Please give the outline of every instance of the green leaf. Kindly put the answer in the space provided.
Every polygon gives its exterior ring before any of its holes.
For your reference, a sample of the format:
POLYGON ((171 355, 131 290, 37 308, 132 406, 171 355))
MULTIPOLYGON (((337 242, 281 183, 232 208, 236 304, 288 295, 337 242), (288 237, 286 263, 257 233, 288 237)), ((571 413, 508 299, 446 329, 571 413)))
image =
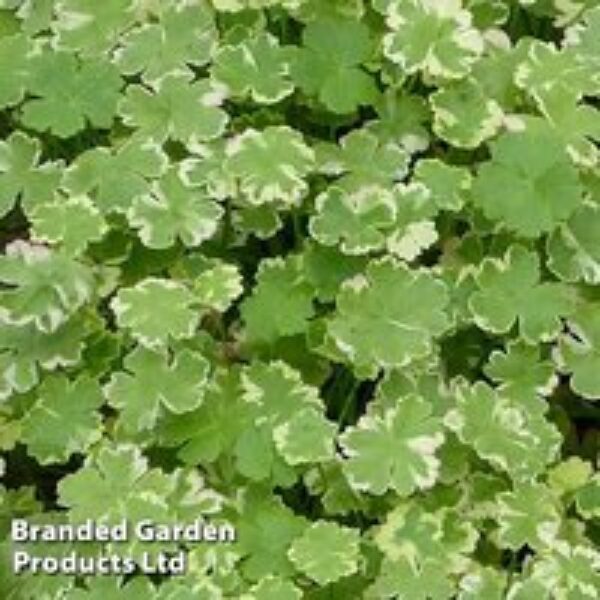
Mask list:
POLYGON ((300 260, 296 257, 290 257, 285 260, 279 258, 265 259, 260 264, 252 294, 241 303, 241 315, 246 326, 245 332, 249 342, 271 343, 281 336, 289 336, 304 332, 308 326, 308 321, 314 313, 313 300, 314 293, 311 285, 304 279, 300 260))
POLYGON ((541 111, 563 142, 573 161, 587 167, 594 167, 598 162, 599 153, 597 149, 597 144, 600 140, 600 111, 580 100, 578 93, 562 84, 551 88, 548 92, 541 92, 538 101, 541 111))
POLYGON ((224 263, 218 263, 204 271, 194 280, 194 293, 201 304, 219 312, 225 312, 238 297, 243 293, 244 289, 241 275, 236 265, 224 263))
POLYGON ((4 109, 9 106, 18 104, 24 97, 29 81, 29 60, 28 55, 31 49, 29 40, 26 36, 19 34, 0 37, 0 108, 4 109))
POLYGON ((507 343, 506 352, 496 350, 491 353, 487 364, 484 368, 485 374, 495 382, 500 384, 498 388, 508 395, 514 395, 518 397, 529 396, 537 393, 546 396, 550 395, 558 382, 554 367, 551 360, 541 360, 539 348, 528 344, 520 340, 507 343))
POLYGON ((378 97, 373 104, 378 116, 376 120, 370 121, 367 125, 368 130, 373 131, 380 139, 398 144, 409 152, 416 152, 425 150, 429 144, 429 132, 425 125, 429 122, 430 113, 428 103, 419 96, 408 94, 395 88, 390 88, 378 97))
POLYGON ((321 585, 327 584, 354 573, 358 569, 359 547, 359 535, 357 530, 340 526, 332 522, 322 521, 317 521, 305 530, 302 535, 293 542, 287 553, 297 569, 321 585))
POLYGON ((197 148, 201 143, 221 136, 225 130, 229 117, 220 107, 222 100, 221 94, 214 89, 209 80, 203 79, 191 82, 189 76, 178 74, 168 74, 151 88, 138 85, 129 85, 119 105, 118 111, 125 124, 136 130, 136 135, 162 142, 168 139, 180 142, 191 149, 197 148))
POLYGON ((600 365, 600 315, 595 304, 587 303, 579 307, 576 313, 568 319, 568 330, 560 337, 559 344, 555 357, 561 371, 571 374, 570 385, 575 392, 586 398, 594 400, 600 398, 600 383, 597 376, 600 365))
POLYGON ((192 411, 201 404, 207 382, 209 364, 202 355, 186 350, 181 351, 170 358, 139 346, 124 359, 124 371, 114 373, 104 390, 111 406, 119 410, 119 421, 127 431, 135 432, 152 428, 157 420, 159 409, 162 405, 174 413, 182 413, 192 411))
POLYGON ((430 404, 418 396, 412 395, 398 400, 397 407, 389 409, 380 415, 370 415, 361 417, 357 426, 348 428, 339 439, 345 455, 344 472, 349 482, 354 489, 380 495, 389 490, 394 490, 399 496, 407 496, 418 490, 430 489, 438 479, 440 463, 435 453, 445 440, 439 418, 432 417, 432 408, 430 404))
POLYGON ((218 139, 204 144, 199 148, 195 149, 195 157, 186 159, 181 162, 181 173, 191 185, 203 185, 213 199, 223 200, 237 195, 236 179, 227 167, 226 158, 226 140, 218 139))
POLYGON ((461 590, 458 596, 458 600, 476 600, 479 598, 485 598, 491 600, 502 600, 508 596, 505 595, 506 587, 506 578, 503 573, 491 567, 484 567, 472 565, 470 572, 465 575, 461 580, 459 585, 461 590))
POLYGON ((283 224, 281 217, 275 206, 271 204, 264 204, 257 206, 243 206, 236 209, 231 218, 236 230, 241 237, 241 243, 251 235, 262 240, 266 240, 274 236, 281 228, 283 224))
POLYGON ((58 245, 67 255, 76 256, 82 253, 91 242, 99 241, 109 228, 98 210, 88 197, 75 197, 64 200, 58 200, 52 203, 38 205, 32 212, 30 216, 32 227, 32 238, 37 242, 46 242, 58 245))
POLYGON ((157 181, 153 183, 148 194, 142 195, 135 199, 127 214, 130 224, 138 230, 138 234, 145 246, 155 249, 165 249, 175 244, 178 239, 187 247, 197 246, 214 235, 224 211, 220 206, 212 201, 203 190, 188 186, 180 174, 172 167, 157 181))
POLYGON ((135 20, 135 2, 131 0, 115 0, 99 3, 94 0, 61 0, 57 7, 57 18, 54 24, 57 33, 60 46, 80 52, 88 57, 107 52, 117 44, 121 35, 135 20))
POLYGON ((96 381, 84 376, 72 382, 60 374, 44 381, 36 393, 38 399, 22 420, 22 439, 27 446, 29 454, 36 458, 41 464, 64 462, 75 453, 83 453, 102 437, 101 418, 98 410, 104 402, 100 387, 96 381))
POLYGON ((445 285, 426 270, 414 271, 390 258, 369 263, 365 275, 360 275, 344 282, 337 297, 337 312, 328 325, 328 330, 340 351, 358 368, 375 371, 379 368, 404 367, 413 360, 427 356, 432 350, 433 339, 445 331, 448 325, 448 320, 444 312, 448 299, 445 285))
POLYGON ((506 133, 492 144, 492 160, 483 164, 474 182, 473 197, 487 218, 524 237, 533 238, 551 230, 560 223, 566 221, 581 203, 581 190, 576 169, 572 165, 562 142, 547 126, 539 124, 535 127, 531 122, 525 131, 506 133))
POLYGON ((45 333, 54 332, 91 298, 95 287, 92 273, 88 267, 59 252, 53 252, 43 246, 35 245, 20 241, 16 241, 7 247, 6 255, 0 256, 0 280, 6 287, 0 294, 0 314, 3 320, 16 325, 34 324, 36 328, 45 333))
POLYGON ((0 0, 0 476, 0 599, 252 600, 598 600, 600 485, 595 462, 599 447, 600 299, 600 0, 0 0), (17 575, 9 529, 16 518, 38 525, 129 523, 129 541, 16 544, 36 559, 17 575), (185 553, 185 574, 125 572, 96 577, 60 564, 52 575, 55 560, 118 555, 140 561, 146 552, 151 559, 185 553), (232 525, 236 543, 144 542, 133 535, 135 524, 147 519, 162 526, 232 525))
POLYGON ((433 218, 438 211, 429 189, 420 183, 411 183, 407 185, 400 184, 395 188, 396 214, 394 225, 390 229, 388 233, 387 246, 389 253, 406 261, 413 261, 425 250, 437 242, 438 234, 433 218))
POLYGON ((432 511, 426 509, 418 502, 407 500, 397 504, 395 508, 387 514, 385 521, 374 532, 374 542, 388 560, 401 562, 407 561, 418 574, 420 565, 426 572, 429 561, 436 564, 441 574, 448 574, 462 571, 465 567, 466 556, 472 552, 477 543, 478 535, 474 527, 469 522, 465 523, 462 515, 446 506, 432 511))
POLYGON ((592 465, 578 457, 572 456, 561 462, 550 470, 547 478, 548 486, 557 497, 563 497, 582 488, 589 483, 592 472, 592 465))
POLYGON ((200 462, 214 462, 224 454, 232 452, 235 445, 244 432, 252 425, 252 406, 243 401, 239 369, 233 367, 228 369, 217 369, 213 377, 207 384, 201 405, 192 412, 181 415, 168 415, 163 421, 158 433, 160 438, 167 444, 179 447, 178 456, 187 464, 194 465, 200 462))
POLYGON ((581 281, 593 285, 600 283, 600 248, 597 244, 600 234, 600 206, 592 203, 584 203, 573 214, 567 223, 561 225, 547 238, 548 268, 561 279, 570 282, 581 281))
POLYGON ((497 392, 481 381, 470 387, 460 386, 456 391, 457 406, 446 415, 445 423, 451 430, 455 431, 462 442, 472 447, 479 456, 507 474, 515 481, 524 481, 534 477, 543 471, 547 464, 555 458, 558 448, 560 436, 557 430, 544 416, 544 408, 541 400, 506 396, 504 392, 497 392))
POLYGON ((405 558, 394 560, 385 558, 381 566, 381 571, 368 591, 366 598, 392 598, 418 600, 445 600, 453 597, 453 585, 451 580, 443 571, 438 563, 434 561, 425 561, 421 564, 417 565, 405 558))
POLYGON ((96 128, 110 128, 115 117, 122 81, 117 70, 111 62, 96 58, 90 58, 84 62, 77 59, 75 55, 63 52, 43 53, 31 60, 29 84, 28 88, 35 97, 24 104, 21 120, 25 126, 43 132, 50 130, 54 134, 62 138, 67 138, 83 130, 89 125, 96 128))
POLYGON ((31 35, 49 29, 53 18, 54 4, 53 0, 25 0, 19 3, 17 14, 21 22, 21 29, 31 35))
POLYGON ((80 154, 65 172, 62 184, 72 195, 90 195, 99 209, 104 213, 116 212, 126 212, 134 201, 150 192, 150 182, 164 174, 167 168, 167 157, 155 141, 138 138, 129 140, 123 144, 115 147, 96 147, 80 154))
POLYGON ((336 186, 332 186, 315 199, 316 216, 311 217, 309 227, 311 235, 321 243, 328 246, 339 245, 344 254, 359 255, 382 249, 386 242, 385 230, 394 223, 396 214, 396 205, 392 194, 383 188, 375 187, 364 187, 354 192, 350 192, 336 186))
POLYGON ((122 37, 122 47, 117 50, 116 61, 122 73, 129 75, 141 73, 145 82, 156 82, 169 73, 178 72, 189 74, 189 66, 200 67, 208 63, 217 39, 217 35, 211 7, 203 0, 196 3, 167 3, 160 13, 160 18, 157 22, 144 24, 130 31, 122 37))
POLYGON ((306 520, 302 517, 296 515, 280 501, 276 497, 266 496, 259 491, 246 490, 243 497, 240 515, 237 523, 238 539, 238 547, 242 556, 247 558, 241 564, 241 570, 245 577, 252 581, 257 581, 268 575, 285 577, 294 575, 294 568, 287 554, 291 544, 306 528, 306 520))
POLYGON ((302 34, 303 45, 297 52, 291 64, 291 74, 294 81, 307 95, 316 97, 327 108, 333 112, 343 114, 355 111, 359 106, 372 103, 378 95, 374 81, 361 66, 370 59, 374 48, 369 29, 364 23, 340 18, 324 18, 308 24, 302 34))
POLYGON ((334 183, 350 192, 359 191, 364 187, 377 186, 389 186, 405 177, 407 170, 408 156, 403 148, 391 141, 383 142, 367 129, 359 129, 350 132, 341 139, 339 145, 329 144, 322 144, 316 147, 317 161, 320 171, 331 176, 340 176, 334 183))
POLYGON ((244 40, 239 45, 229 45, 221 46, 215 56, 211 73, 213 79, 226 87, 228 94, 242 99, 249 95, 257 104, 275 104, 292 93, 294 87, 288 77, 289 67, 289 60, 288 53, 282 49, 274 36, 264 32, 244 40))
POLYGON ((558 508, 556 499, 548 488, 542 484, 530 483, 523 483, 516 486, 514 491, 499 494, 497 501, 497 520, 499 527, 497 534, 499 543, 502 547, 507 547, 516 551, 526 545, 531 548, 542 549, 557 535, 561 522, 561 515, 558 508))
POLYGON ((302 591, 289 580, 278 577, 270 576, 266 576, 257 584, 250 589, 249 593, 242 596, 241 600, 300 600, 302 596, 302 591))
POLYGON ((487 98, 480 84, 474 78, 467 78, 442 88, 431 96, 431 101, 434 117, 433 127, 435 132, 441 139, 458 148, 473 149, 495 135, 503 123, 504 117, 502 109, 495 100, 487 98))
POLYGON ((275 448, 273 437, 268 425, 264 424, 244 431, 234 445, 235 469, 242 476, 254 482, 263 482, 271 485, 285 488, 293 485, 297 477, 294 471, 281 458, 275 448))
POLYGON ((304 384, 299 373, 279 360, 269 364, 255 363, 243 373, 241 381, 244 401, 248 404, 256 427, 266 427, 266 436, 272 439, 277 450, 288 464, 295 465, 304 463, 325 461, 333 456, 333 437, 336 429, 335 425, 327 421, 322 414, 322 408, 317 389, 304 384))
POLYGON ((385 55, 409 74, 421 71, 429 78, 456 79, 466 75, 483 50, 483 40, 478 31, 471 26, 472 16, 459 2, 437 2, 430 0, 392 0, 380 2, 385 5, 386 24, 392 31, 383 37, 385 55))
POLYGON ((486 30, 494 26, 500 26, 505 24, 510 15, 510 7, 505 4, 502 0, 467 0, 466 4, 468 8, 473 15, 474 22, 478 29, 486 30))
POLYGON ((237 12, 252 9, 256 10, 281 5, 285 8, 290 9, 297 7, 303 0, 212 0, 213 3, 218 11, 227 12, 237 12))
POLYGON ((542 555, 541 559, 533 568, 533 578, 543 582, 547 589, 552 590, 552 594, 564 597, 591 599, 597 595, 597 591, 600 587, 600 553, 593 548, 581 545, 572 546, 565 542, 561 542, 550 552, 542 555))
POLYGON ((94 457, 89 457, 83 467, 60 480, 58 484, 58 497, 60 505, 69 508, 71 522, 81 523, 90 518, 100 522, 117 523, 124 518, 150 518, 157 522, 167 523, 169 513, 166 503, 166 498, 174 489, 173 477, 167 475, 158 469, 149 469, 148 462, 138 447, 128 444, 112 445, 106 444, 101 446, 94 457))
POLYGON ((566 34, 566 41, 569 46, 573 48, 577 61, 593 68, 598 65, 598 52, 599 48, 598 39, 598 32, 600 29, 600 8, 594 7, 593 2, 589 9, 582 14, 579 21, 567 29, 566 34))
POLYGON ((19 199, 26 214, 39 203, 53 201, 61 178, 60 169, 62 165, 58 162, 47 162, 40 164, 41 148, 39 141, 20 132, 14 132, 6 140, 0 141, 0 218, 9 212, 19 199))
POLYGON ((33 323, 20 326, 7 323, 0 323, 0 399, 6 399, 12 392, 25 393, 32 389, 39 381, 41 370, 53 370, 59 367, 67 367, 75 365, 80 361, 83 348, 83 339, 88 333, 89 325, 76 316, 49 333, 40 332, 33 323))
POLYGON ((200 316, 198 312, 190 308, 194 301, 194 296, 185 286, 172 280, 148 278, 129 288, 121 288, 110 304, 120 327, 130 329, 134 338, 147 348, 154 349, 164 346, 171 340, 185 339, 192 337, 198 325, 200 316))
POLYGON ((555 338, 562 328, 561 318, 568 317, 574 309, 571 290, 559 283, 548 282, 540 283, 540 268, 537 254, 527 251, 523 246, 512 245, 502 259, 486 258, 482 264, 475 278, 478 289, 470 298, 469 305, 475 321, 482 329, 498 334, 507 333, 518 319, 521 335, 526 342, 548 341, 555 338))
POLYGON ((156 598, 154 589, 148 579, 144 578, 136 578, 129 581, 128 583, 121 585, 120 580, 108 577, 102 577, 89 580, 87 589, 76 588, 69 592, 68 600, 103 600, 107 598, 111 598, 111 600, 147 600, 152 598, 156 598))
POLYGON ((241 384, 244 401, 253 407, 257 425, 266 421, 273 427, 287 422, 296 414, 306 408, 318 408, 320 404, 318 390, 303 383, 299 373, 281 361, 271 363, 255 363, 247 368, 242 374, 241 384))
POLYGON ((586 485, 579 490, 576 496, 576 503, 578 512, 586 518, 591 520, 600 518, 600 477, 596 474, 586 485))
POLYGON ((315 289, 319 300, 326 302, 333 301, 343 281, 356 275, 363 270, 367 262, 366 257, 356 257, 344 255, 334 248, 312 243, 304 250, 302 263, 306 279, 315 289))
POLYGON ((421 184, 429 191, 432 202, 441 210, 457 211, 461 209, 465 203, 472 184, 472 177, 467 169, 447 164, 437 159, 421 159, 416 163, 413 181, 421 184))
POLYGON ((321 463, 331 459, 334 454, 334 435, 337 430, 337 425, 324 419, 320 413, 311 409, 305 409, 297 413, 292 419, 273 429, 273 436, 276 448, 287 463, 292 465, 321 463))
POLYGON ((575 50, 569 46, 558 50, 554 44, 535 40, 530 43, 526 57, 516 68, 514 78, 517 85, 539 101, 541 95, 554 91, 558 86, 575 91, 578 96, 582 95, 586 92, 593 93, 600 89, 600 81, 591 66, 577 59, 575 50))
POLYGON ((344 16, 358 20, 364 16, 365 8, 363 0, 331 0, 327 3, 323 3, 318 0, 304 0, 299 3, 300 5, 296 11, 302 20, 308 22, 326 17, 344 16))
POLYGON ((299 204, 308 187, 304 178, 313 170, 314 151, 306 145, 301 134, 287 126, 277 126, 260 131, 250 128, 232 139, 226 149, 227 160, 226 167, 237 179, 240 191, 246 201, 252 205, 261 205, 267 203, 279 203, 288 207, 299 204), (273 161, 273 156, 278 156, 278 162, 273 161))

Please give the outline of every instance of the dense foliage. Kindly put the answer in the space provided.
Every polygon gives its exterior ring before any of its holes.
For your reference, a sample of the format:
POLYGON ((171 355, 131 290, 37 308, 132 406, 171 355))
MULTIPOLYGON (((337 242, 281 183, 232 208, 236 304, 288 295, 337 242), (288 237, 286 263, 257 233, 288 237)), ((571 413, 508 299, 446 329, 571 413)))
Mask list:
MULTIPOLYGON (((12 600, 355 599, 580 600, 600 598, 600 477, 597 470, 600 434, 600 1, 585 0, 0 0, 0 447, 2 451, 0 597, 12 600), (19 516, 37 524, 151 518, 159 522, 184 522, 199 516, 235 526, 239 538, 232 544, 190 544, 188 573, 180 578, 11 574, 10 521, 19 516)), ((72 544, 37 544, 39 554, 70 553, 72 544)), ((131 542, 117 549, 133 556, 156 545, 131 542)), ((98 544, 79 543, 78 552, 99 552, 98 544)))

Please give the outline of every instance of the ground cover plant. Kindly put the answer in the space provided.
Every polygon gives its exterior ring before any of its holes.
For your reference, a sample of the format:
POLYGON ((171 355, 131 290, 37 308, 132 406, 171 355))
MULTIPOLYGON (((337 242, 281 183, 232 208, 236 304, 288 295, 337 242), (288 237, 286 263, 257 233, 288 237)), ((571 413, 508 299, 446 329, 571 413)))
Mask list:
MULTIPOLYGON (((10 599, 139 600, 232 599, 578 600, 600 598, 600 478, 598 470, 600 407, 600 1, 590 0, 0 0, 0 448, 2 452, 0 597, 10 599), (184 575, 132 573, 13 572, 14 552, 23 546, 10 539, 12 519, 40 524, 140 522, 185 523, 198 518, 236 528, 234 543, 183 543, 188 565, 184 575)), ((178 543, 129 541, 27 544, 34 557, 175 552, 178 543)))

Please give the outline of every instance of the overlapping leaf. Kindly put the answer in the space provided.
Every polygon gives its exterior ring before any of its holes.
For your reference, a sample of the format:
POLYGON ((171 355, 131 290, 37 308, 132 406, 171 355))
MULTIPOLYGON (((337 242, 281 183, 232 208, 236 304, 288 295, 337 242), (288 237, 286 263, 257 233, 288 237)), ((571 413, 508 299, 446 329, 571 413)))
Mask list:
POLYGON ((306 94, 314 96, 328 109, 335 113, 347 113, 356 110, 359 106, 372 103, 377 95, 374 81, 361 65, 369 60, 373 51, 373 44, 369 29, 364 23, 343 19, 323 18, 308 25, 303 33, 303 45, 298 51, 291 65, 291 74, 293 79, 306 94))
POLYGON ((340 351, 358 368, 372 372, 381 367, 401 367, 409 364, 412 360, 426 356, 432 350, 432 340, 446 329, 448 322, 444 312, 448 299, 445 285, 431 274, 425 271, 412 271, 402 264, 392 260, 372 261, 368 266, 365 274, 346 281, 337 296, 337 313, 328 325, 328 330, 340 351))
POLYGON ((365 416, 358 422, 357 427, 346 430, 341 440, 342 447, 348 458, 344 466, 344 471, 349 481, 354 488, 380 494, 390 489, 403 496, 407 496, 417 490, 431 488, 439 475, 439 461, 436 456, 436 452, 443 442, 444 438, 439 420, 431 414, 431 406, 424 400, 416 396, 408 396, 399 402, 397 408, 390 409, 380 416, 365 416))
POLYGON ((111 302, 111 307, 121 327, 130 329, 133 336, 143 345, 149 348, 159 347, 168 343, 170 339, 184 339, 192 336, 199 321, 199 314, 190 307, 194 301, 194 296, 185 286, 170 280, 148 278, 130 288, 122 288, 111 302))
POLYGON ((375 7, 385 12, 386 22, 391 32, 384 37, 384 51, 388 58, 410 73, 422 71, 427 77, 449 79, 459 78, 467 74, 471 66, 483 51, 483 42, 481 34, 471 26, 472 15, 462 7, 460 1, 454 0, 439 2, 432 0, 377 0, 375 7))

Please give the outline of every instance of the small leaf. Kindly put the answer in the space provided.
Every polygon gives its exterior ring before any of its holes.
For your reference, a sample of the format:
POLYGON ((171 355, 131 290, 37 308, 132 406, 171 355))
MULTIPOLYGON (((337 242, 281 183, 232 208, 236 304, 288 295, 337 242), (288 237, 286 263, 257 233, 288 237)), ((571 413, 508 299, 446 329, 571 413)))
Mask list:
POLYGON ((421 69, 428 78, 456 79, 466 75, 483 50, 483 40, 478 31, 471 26, 472 16, 468 11, 462 8, 460 2, 454 1, 440 3, 430 0, 384 0, 387 27, 392 30, 384 38, 384 53, 390 60, 399 65, 408 73, 415 73, 421 69))
POLYGON ((142 25, 130 31, 122 37, 122 47, 116 52, 116 62, 122 72, 129 76, 140 72, 146 82, 156 82, 169 73, 178 72, 189 74, 189 64, 197 68, 208 63, 216 42, 217 34, 211 9, 206 2, 193 3, 183 3, 166 5, 157 22, 142 25))
POLYGON ((88 267, 62 253, 54 252, 43 246, 35 245, 20 241, 15 241, 7 247, 6 255, 0 256, 0 281, 7 286, 0 294, 0 317, 8 322, 17 325, 33 324, 41 331, 47 333, 54 332, 72 316, 80 308, 91 299, 95 285, 92 273, 88 267))
POLYGON ((107 224, 88 197, 75 197, 65 200, 58 200, 51 204, 40 204, 32 212, 30 218, 32 225, 32 236, 35 241, 47 242, 59 245, 66 254, 73 256, 83 253, 89 243, 100 240, 108 229, 107 224))
POLYGON ((578 308, 577 312, 568 320, 568 331, 560 337, 559 344, 555 357, 561 371, 571 374, 570 385, 573 390, 584 397, 593 400, 600 398, 600 382, 597 375, 600 367, 600 314, 595 304, 587 303, 578 308))
POLYGON ((486 217, 525 237, 533 238, 551 230, 558 224, 567 220, 580 204, 582 199, 578 175, 570 160, 562 142, 548 127, 539 123, 534 126, 531 122, 525 131, 506 133, 492 144, 492 160, 482 166, 474 182, 473 196, 477 204, 483 211, 486 217))
POLYGON ((581 205, 566 223, 559 226, 547 239, 547 250, 549 255, 548 266, 550 270, 562 279, 569 282, 582 281, 591 285, 596 285, 600 283, 600 248, 596 242, 600 237, 600 205, 586 203, 581 205))
POLYGON ((480 457, 488 461, 495 467, 508 473, 514 481, 526 481, 541 473, 556 456, 561 437, 556 428, 544 416, 545 407, 541 399, 535 398, 506 396, 502 391, 498 392, 481 381, 469 388, 464 386, 457 389, 457 407, 449 412, 445 418, 445 423, 451 430, 455 431, 462 442, 471 446, 480 457))
POLYGON ((286 126, 280 127, 270 127, 262 131, 247 129, 240 135, 232 139, 226 149, 227 159, 227 168, 238 180, 240 189, 245 200, 252 205, 259 205, 267 203, 279 203, 288 207, 298 204, 309 188, 304 178, 313 170, 314 153, 310 147, 305 144, 300 133, 286 126), (274 156, 278 157, 277 161, 273 161, 274 156))
POLYGON ((396 214, 396 206, 392 194, 382 188, 374 187, 365 187, 354 192, 349 192, 333 185, 315 199, 316 214, 310 219, 309 228, 312 236, 321 243, 328 246, 339 245, 344 254, 359 255, 383 248, 386 241, 385 230, 393 225, 396 214))
POLYGON ((562 327, 562 318, 569 316, 574 309, 572 291, 559 283, 548 282, 540 283, 539 257, 535 253, 529 252, 522 246, 512 245, 501 260, 490 258, 485 259, 476 276, 478 290, 470 298, 469 305, 476 323, 483 329, 497 334, 507 333, 518 319, 521 334, 525 341, 531 343, 550 340, 557 336, 562 327))
POLYGON ((119 113, 125 124, 135 129, 139 136, 162 142, 168 139, 180 142, 191 149, 196 148, 203 142, 219 137, 224 131, 228 121, 228 115, 219 107, 222 99, 208 80, 204 78, 191 83, 188 76, 177 74, 168 74, 151 88, 138 85, 129 85, 119 105, 119 113))
POLYGON ((40 164, 41 146, 38 140, 17 131, 11 134, 6 140, 0 141, 0 218, 8 213, 19 199, 24 209, 28 214, 38 203, 51 202, 57 192, 61 177, 60 173, 61 163, 54 163, 48 162, 40 164))
POLYGON ((37 391, 37 400, 22 422, 22 439, 27 445, 29 454, 36 458, 41 464, 47 464, 67 461, 74 453, 83 453, 102 437, 101 418, 98 410, 104 401, 100 387, 96 381, 85 376, 71 382, 62 375, 57 375, 44 381, 37 391))
POLYGON ((416 163, 413 182, 422 184, 429 192, 432 202, 441 210, 458 211, 463 207, 472 184, 472 177, 467 169, 449 165, 437 159, 421 159, 416 163))
POLYGON ((199 354, 186 350, 176 353, 171 359, 167 359, 162 355, 139 346, 124 359, 124 371, 114 373, 104 390, 111 406, 119 410, 119 421, 127 431, 134 432, 152 428, 157 420, 159 408, 162 405, 174 413, 190 412, 201 404, 207 382, 209 366, 205 358, 199 354))
POLYGON ((122 81, 117 70, 111 62, 96 58, 91 58, 82 63, 74 55, 64 52, 44 52, 32 59, 29 90, 37 97, 26 102, 23 108, 22 121, 26 126, 42 132, 49 130, 54 134, 63 138, 72 136, 85 128, 89 124, 97 128, 109 128, 115 116, 122 81))
POLYGON ((411 395, 399 401, 396 408, 390 409, 379 415, 361 417, 357 426, 348 428, 341 437, 340 442, 347 459, 344 463, 344 472, 350 484, 354 489, 380 495, 391 489, 401 496, 407 496, 418 490, 431 488, 438 478, 440 463, 435 453, 445 439, 439 419, 432 416, 432 408, 426 401, 417 396, 411 395))
POLYGON ((300 571, 321 585, 327 584, 354 573, 358 569, 359 547, 359 536, 358 531, 346 527, 342 527, 332 522, 317 521, 304 531, 303 535, 293 542, 288 553, 291 560, 300 571))
POLYGON ((224 263, 217 263, 216 265, 205 270, 194 280, 194 292, 201 304, 211 308, 220 312, 225 312, 236 299, 242 294, 243 290, 242 278, 237 266, 224 263))
POLYGON ((250 342, 272 343, 279 337, 292 335, 304 332, 308 326, 308 320, 314 315, 312 286, 304 279, 299 261, 293 257, 284 260, 280 258, 264 259, 260 264, 253 293, 242 302, 241 307, 242 318, 246 325, 246 334, 250 342))
POLYGON ((200 315, 190 307, 194 300, 194 296, 187 288, 173 280, 147 278, 133 287, 120 289, 117 295, 112 299, 110 306, 116 316, 119 326, 130 329, 133 337, 146 347, 153 349, 164 346, 172 339, 176 340, 190 338, 198 326, 200 315))
POLYGON ((444 87, 431 96, 431 103, 434 115, 433 127, 438 137, 459 148, 472 149, 476 148, 488 139, 495 135, 503 123, 504 116, 502 110, 495 100, 487 98, 479 83, 474 78, 468 78, 444 87))
POLYGON ((167 157, 157 143, 149 139, 134 138, 119 146, 107 148, 97 147, 90 149, 79 155, 66 171, 61 185, 73 195, 88 195, 93 199, 96 206, 105 214, 112 212, 126 212, 137 198, 147 195, 150 190, 151 181, 161 176, 167 169, 167 157))
POLYGON ((324 18, 308 24, 303 33, 303 45, 296 54, 291 66, 291 74, 294 81, 306 94, 316 96, 323 105, 333 112, 343 114, 355 111, 359 106, 372 103, 377 96, 375 84, 370 75, 360 66, 370 58, 374 48, 368 27, 362 22, 336 18, 324 18))
POLYGON ((0 37, 0 108, 4 109, 9 106, 18 104, 23 98, 28 85, 30 64, 28 55, 31 49, 29 40, 26 36, 19 34, 14 35, 0 37))
POLYGON ((164 249, 174 245, 179 238, 188 247, 197 246, 213 236, 217 229, 224 211, 221 206, 212 201, 202 189, 187 186, 178 172, 172 168, 157 181, 152 184, 148 194, 142 195, 135 199, 127 214, 128 219, 132 226, 137 229, 142 242, 148 247, 155 249, 164 249))
POLYGON ((444 331, 448 325, 448 319, 444 312, 448 299, 445 285, 427 271, 413 271, 397 261, 385 259, 369 263, 366 273, 344 282, 337 297, 337 312, 328 325, 328 330, 340 351, 356 366, 374 371, 380 368, 405 366, 415 359, 427 356, 431 351, 433 339, 444 331))
POLYGON ((289 64, 287 53, 280 47, 276 38, 266 33, 261 33, 254 37, 243 40, 241 44, 233 46, 227 45, 221 47, 215 56, 212 71, 213 79, 226 87, 230 95, 242 98, 249 95, 254 102, 261 104, 275 104, 291 94, 294 86, 288 78, 289 64))

